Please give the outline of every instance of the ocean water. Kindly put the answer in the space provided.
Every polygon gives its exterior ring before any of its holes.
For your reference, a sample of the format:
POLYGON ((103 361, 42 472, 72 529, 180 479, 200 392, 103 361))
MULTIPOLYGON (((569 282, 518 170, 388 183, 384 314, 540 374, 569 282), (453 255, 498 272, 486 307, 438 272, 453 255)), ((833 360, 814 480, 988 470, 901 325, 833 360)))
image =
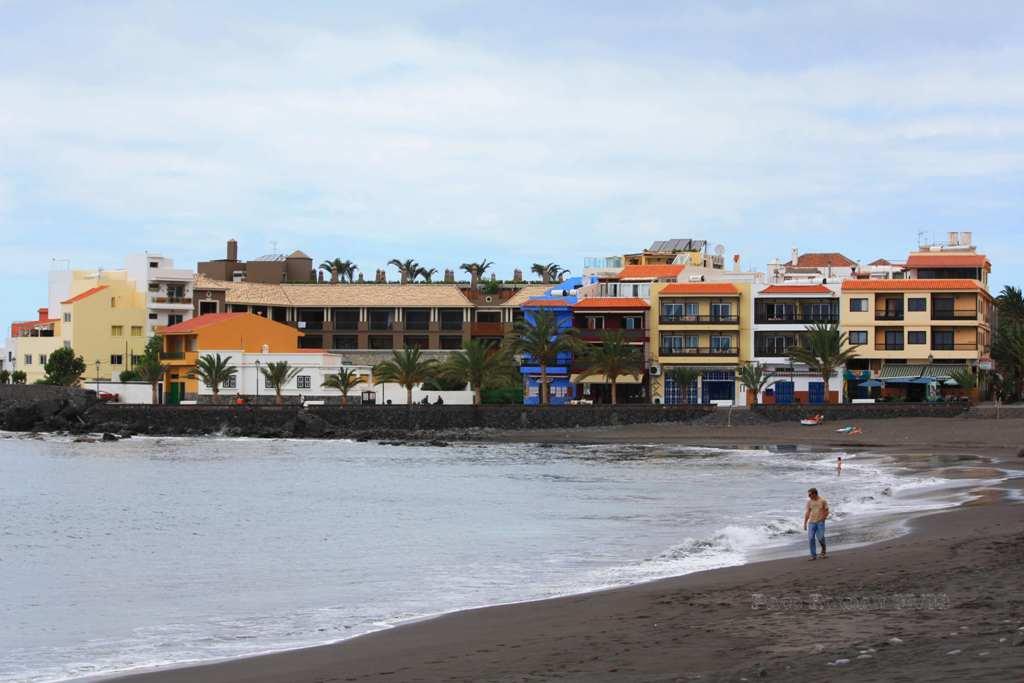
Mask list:
POLYGON ((875 458, 847 456, 842 477, 834 476, 834 454, 703 449, 657 446, 603 447, 512 445, 394 446, 338 441, 135 438, 111 444, 0 435, 0 681, 54 681, 143 667, 231 657, 335 641, 412 619, 464 608, 562 595, 741 563, 765 548, 804 547, 801 527, 806 488, 816 485, 836 512, 835 532, 853 542, 892 532, 870 520, 929 504, 915 493, 940 486, 943 482, 900 474, 875 458))

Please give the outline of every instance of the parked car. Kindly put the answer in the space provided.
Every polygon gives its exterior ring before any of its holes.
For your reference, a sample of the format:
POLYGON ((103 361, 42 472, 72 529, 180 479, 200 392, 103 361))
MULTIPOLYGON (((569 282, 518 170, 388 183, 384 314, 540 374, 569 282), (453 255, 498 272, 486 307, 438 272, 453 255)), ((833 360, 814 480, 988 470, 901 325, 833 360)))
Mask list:
POLYGON ((101 392, 97 392, 97 397, 100 401, 107 402, 118 402, 119 398, 119 394, 103 391, 99 391, 101 392))

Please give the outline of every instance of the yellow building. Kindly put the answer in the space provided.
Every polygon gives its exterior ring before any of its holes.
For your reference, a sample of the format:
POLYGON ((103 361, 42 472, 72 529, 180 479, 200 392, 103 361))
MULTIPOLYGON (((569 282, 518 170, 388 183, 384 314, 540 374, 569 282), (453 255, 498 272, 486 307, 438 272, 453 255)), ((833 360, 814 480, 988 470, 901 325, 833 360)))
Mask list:
POLYGON ((50 354, 62 346, 60 319, 49 318, 49 309, 40 307, 37 320, 11 323, 11 337, 13 344, 14 362, 12 368, 26 372, 26 383, 33 383, 45 377, 45 365, 50 354))
POLYGON ((852 344, 857 344, 857 359, 877 377, 902 377, 907 365, 977 366, 979 361, 989 357, 992 335, 993 300, 981 281, 972 279, 893 279, 889 280, 847 280, 842 284, 841 324, 852 344))
POLYGON ((652 306, 651 321, 651 354, 658 371, 658 381, 652 383, 652 398, 657 402, 671 404, 722 401, 744 402, 742 391, 736 380, 736 367, 750 360, 753 354, 749 342, 752 336, 750 315, 744 314, 749 307, 750 286, 748 282, 721 282, 654 283, 651 287, 652 306), (688 387, 679 387, 671 378, 671 370, 684 366, 700 370, 700 378, 688 387))
POLYGON ((148 312, 144 295, 136 289, 135 284, 122 272, 105 274, 97 285, 97 278, 75 278, 71 284, 72 297, 61 301, 61 339, 65 346, 69 346, 87 363, 86 378, 117 379, 120 372, 131 369, 138 363, 147 343, 145 332, 148 312))

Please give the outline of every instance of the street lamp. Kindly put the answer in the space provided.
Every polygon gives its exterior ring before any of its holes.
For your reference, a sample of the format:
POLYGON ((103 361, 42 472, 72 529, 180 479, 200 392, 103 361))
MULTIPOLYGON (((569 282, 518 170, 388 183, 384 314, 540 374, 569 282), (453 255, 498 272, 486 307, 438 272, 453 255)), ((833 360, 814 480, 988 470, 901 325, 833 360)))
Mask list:
POLYGON ((96 386, 95 388, 98 393, 99 390, 99 381, 100 364, 101 364, 99 359, 95 360, 96 376, 96 386))
POLYGON ((256 370, 256 391, 257 403, 258 403, 260 384, 260 367, 261 363, 259 359, 256 359, 254 363, 256 370))

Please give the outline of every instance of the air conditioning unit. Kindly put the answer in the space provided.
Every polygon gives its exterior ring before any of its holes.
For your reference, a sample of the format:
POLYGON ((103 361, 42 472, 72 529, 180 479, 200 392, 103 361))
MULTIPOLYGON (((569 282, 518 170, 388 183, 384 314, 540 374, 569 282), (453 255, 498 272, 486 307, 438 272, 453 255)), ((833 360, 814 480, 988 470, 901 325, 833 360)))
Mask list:
POLYGON ((661 369, 660 365, 650 365, 649 372, 650 376, 654 377, 661 375, 661 369))

